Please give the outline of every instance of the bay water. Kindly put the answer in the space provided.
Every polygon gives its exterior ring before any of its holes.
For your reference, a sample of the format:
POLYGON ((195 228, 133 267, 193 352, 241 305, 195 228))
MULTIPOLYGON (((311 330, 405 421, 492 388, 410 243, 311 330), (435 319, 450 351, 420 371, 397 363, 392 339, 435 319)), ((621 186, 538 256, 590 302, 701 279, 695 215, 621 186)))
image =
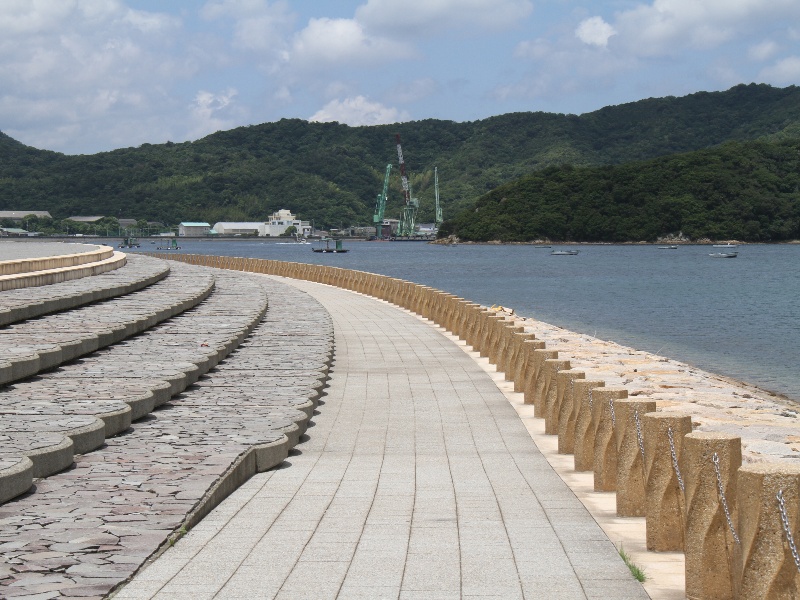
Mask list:
MULTIPOLYGON (((590 245, 568 246, 581 252, 574 256, 552 256, 549 248, 536 248, 530 245, 474 245, 442 246, 419 242, 372 242, 344 241, 348 254, 313 254, 309 245, 278 244, 271 240, 209 241, 182 238, 180 252, 258 258, 330 265, 387 275, 434 287, 489 306, 498 304, 515 309, 516 313, 576 331, 675 359, 776 392, 800 402, 800 245, 740 245, 736 259, 711 258, 710 253, 721 251, 706 245, 682 245, 676 250, 664 250, 652 245, 590 245)), ((153 251, 156 247, 145 242, 140 251, 153 251)))

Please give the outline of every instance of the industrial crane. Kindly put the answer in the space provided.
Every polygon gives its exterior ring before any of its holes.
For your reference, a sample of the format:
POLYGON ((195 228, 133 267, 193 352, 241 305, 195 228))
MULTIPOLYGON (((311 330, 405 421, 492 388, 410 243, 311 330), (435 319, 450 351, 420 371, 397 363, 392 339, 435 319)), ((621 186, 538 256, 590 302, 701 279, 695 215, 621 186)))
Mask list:
POLYGON ((376 235, 377 239, 383 239, 383 222, 388 190, 389 180, 392 165, 391 163, 386 166, 385 176, 382 193, 378 195, 376 203, 375 212, 373 219, 376 229, 376 235))
POLYGON ((443 221, 442 210, 440 204, 439 190, 438 177, 438 169, 436 166, 434 171, 435 177, 435 226, 437 230, 443 221))
POLYGON ((405 169, 405 165, 401 145, 400 135, 396 134, 397 149, 405 204, 403 208, 398 229, 398 236, 407 237, 414 234, 416 215, 419 203, 417 198, 412 198, 409 184, 405 169))

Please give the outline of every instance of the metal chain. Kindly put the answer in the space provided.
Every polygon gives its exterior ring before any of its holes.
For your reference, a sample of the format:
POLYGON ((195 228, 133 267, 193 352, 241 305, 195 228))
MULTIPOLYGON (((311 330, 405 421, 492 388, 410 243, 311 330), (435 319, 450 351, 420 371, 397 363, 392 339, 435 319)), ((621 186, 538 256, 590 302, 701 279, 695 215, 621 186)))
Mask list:
POLYGON ((616 425, 614 402, 613 398, 609 399, 610 414, 612 421, 612 426, 615 427, 616 425))
POLYGON ((785 500, 783 496, 783 491, 782 489, 778 491, 776 496, 778 503, 780 516, 786 538, 795 563, 797 569, 800 571, 800 555, 798 552, 791 530, 785 505, 785 500))
POLYGON ((678 482, 681 491, 685 496, 685 487, 680 470, 676 453, 674 441, 674 436, 673 432, 672 427, 669 427, 667 431, 671 455, 673 466, 678 482))
POLYGON ((712 456, 712 461, 716 475, 719 498, 722 505, 727 523, 730 530, 736 543, 740 545, 740 540, 732 522, 728 506, 724 492, 721 475, 719 464, 720 460, 718 454, 715 452, 712 456))
POLYGON ((645 458, 645 453, 642 434, 641 428, 641 424, 639 415, 638 410, 635 410, 634 414, 636 429, 636 434, 641 455, 642 459, 642 463, 644 466, 645 458))
POLYGON ((593 408, 593 388, 589 388, 588 392, 588 396, 590 412, 593 408))

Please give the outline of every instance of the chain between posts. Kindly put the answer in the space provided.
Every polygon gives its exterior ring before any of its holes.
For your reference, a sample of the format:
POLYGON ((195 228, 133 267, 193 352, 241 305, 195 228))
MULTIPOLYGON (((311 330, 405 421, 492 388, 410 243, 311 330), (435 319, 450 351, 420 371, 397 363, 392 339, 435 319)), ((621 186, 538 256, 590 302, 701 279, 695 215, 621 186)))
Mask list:
POLYGON ((785 502, 783 495, 783 491, 781 488, 776 495, 776 498, 778 502, 779 512, 784 532, 796 567, 800 572, 800 554, 799 554, 794 540, 786 511, 785 502))
POLYGON ((589 408, 591 412, 593 408, 593 388, 589 388, 588 392, 589 408))
POLYGON ((645 453, 643 439, 641 429, 641 424, 639 415, 638 410, 634 410, 634 414, 636 429, 636 434, 639 447, 642 459, 643 466, 645 462, 645 453))
POLYGON ((718 492, 721 504, 723 508, 726 520, 729 528, 736 543, 740 545, 740 540, 732 522, 728 506, 724 492, 719 464, 720 460, 718 454, 715 452, 712 456, 712 461, 716 475, 718 492))
POLYGON ((611 397, 609 400, 610 414, 612 421, 612 426, 615 427, 616 425, 614 401, 611 397))
POLYGON ((676 453, 674 441, 674 436, 673 432, 672 427, 669 427, 667 431, 671 455, 673 466, 681 492, 685 495, 685 487, 680 470, 676 453))

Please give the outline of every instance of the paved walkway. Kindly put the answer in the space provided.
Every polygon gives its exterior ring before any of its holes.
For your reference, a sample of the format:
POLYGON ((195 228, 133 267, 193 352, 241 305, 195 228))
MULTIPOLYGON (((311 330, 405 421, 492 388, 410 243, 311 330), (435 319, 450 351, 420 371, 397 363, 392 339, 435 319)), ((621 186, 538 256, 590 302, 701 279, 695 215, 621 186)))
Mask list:
POLYGON ((116 599, 164 598, 390 598, 435 600, 448 598, 647 598, 643 588, 631 576, 602 530, 539 452, 513 408, 487 374, 453 342, 417 318, 382 302, 335 288, 306 282, 289 282, 313 294, 333 316, 337 354, 328 391, 308 432, 309 437, 280 468, 255 476, 119 593, 116 599))

